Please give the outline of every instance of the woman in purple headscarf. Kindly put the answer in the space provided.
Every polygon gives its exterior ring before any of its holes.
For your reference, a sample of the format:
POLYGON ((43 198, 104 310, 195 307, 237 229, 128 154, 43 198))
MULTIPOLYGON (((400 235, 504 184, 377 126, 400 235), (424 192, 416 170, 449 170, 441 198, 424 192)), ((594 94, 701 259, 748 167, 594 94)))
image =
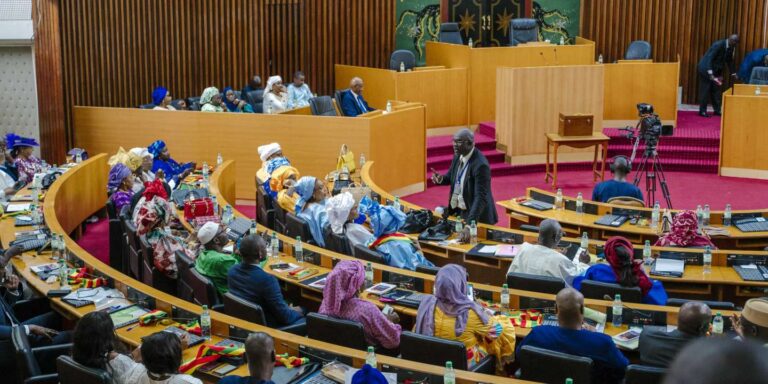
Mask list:
POLYGON ((109 170, 108 183, 108 193, 111 193, 110 198, 114 205, 117 213, 119 213, 124 206, 129 205, 133 196, 133 173, 124 163, 117 163, 109 170))
POLYGON ((323 300, 319 310, 320 314, 358 322, 362 324, 367 342, 371 345, 379 345, 388 349, 394 349, 398 347, 400 342, 401 326, 395 323, 400 320, 394 312, 391 316, 386 316, 371 302, 358 298, 358 295, 361 291, 365 278, 364 266, 361 262, 354 260, 343 260, 336 265, 328 276, 323 294, 323 300))
POLYGON ((494 355, 497 360, 497 372, 503 372, 505 364, 513 360, 515 345, 515 338, 514 327, 506 316, 490 316, 483 307, 476 303, 467 296, 467 274, 464 268, 455 264, 449 264, 442 267, 435 278, 434 295, 430 295, 421 302, 418 311, 414 331, 420 334, 453 340, 457 340, 463 342, 467 348, 468 367, 471 367, 488 355, 494 355))

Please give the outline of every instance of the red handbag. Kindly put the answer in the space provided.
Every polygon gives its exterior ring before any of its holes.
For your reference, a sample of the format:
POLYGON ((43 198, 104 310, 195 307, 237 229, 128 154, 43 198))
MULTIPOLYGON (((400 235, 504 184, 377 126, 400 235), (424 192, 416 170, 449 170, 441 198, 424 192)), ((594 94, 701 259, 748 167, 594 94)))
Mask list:
POLYGON ((205 198, 197 199, 189 201, 185 201, 184 206, 184 217, 186 221, 191 221, 197 217, 214 216, 213 201, 208 197, 205 198))

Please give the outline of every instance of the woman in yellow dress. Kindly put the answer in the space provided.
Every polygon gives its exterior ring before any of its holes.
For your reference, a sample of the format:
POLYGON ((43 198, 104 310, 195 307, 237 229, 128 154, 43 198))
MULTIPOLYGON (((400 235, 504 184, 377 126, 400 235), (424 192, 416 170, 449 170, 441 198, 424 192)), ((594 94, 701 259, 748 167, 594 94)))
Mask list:
POLYGON ((467 274, 464 268, 455 264, 449 264, 442 267, 436 276, 434 294, 429 296, 422 301, 419 307, 414 331, 420 334, 453 340, 457 340, 463 342, 467 348, 468 367, 472 367, 488 355, 496 356, 496 367, 497 373, 504 374, 504 366, 514 359, 515 339, 514 327, 506 316, 492 316, 480 305, 468 298, 467 293, 467 274))

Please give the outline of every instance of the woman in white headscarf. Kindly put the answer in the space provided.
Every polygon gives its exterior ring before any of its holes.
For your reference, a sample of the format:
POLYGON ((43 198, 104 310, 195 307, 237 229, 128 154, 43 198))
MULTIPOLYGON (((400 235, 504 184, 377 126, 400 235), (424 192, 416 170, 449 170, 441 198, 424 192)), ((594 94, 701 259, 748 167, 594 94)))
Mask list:
POLYGON ((271 76, 268 80, 264 91, 263 108, 264 113, 271 114, 281 113, 287 109, 287 94, 283 85, 281 76, 271 76))
POLYGON ((136 171, 136 180, 134 180, 134 192, 137 192, 144 188, 144 184, 147 182, 151 182, 155 180, 155 173, 152 172, 153 160, 153 156, 151 155, 146 147, 138 147, 130 149, 130 152, 142 159, 141 166, 136 171))
POLYGON ((222 99, 221 95, 219 91, 216 87, 209 87, 204 90, 202 94, 199 102, 201 105, 201 111, 206 112, 226 112, 222 106, 222 99))
POLYGON ((353 209, 356 205, 353 195, 348 192, 343 192, 328 199, 326 205, 327 216, 332 230, 335 234, 344 234, 350 244, 350 247, 354 247, 359 244, 365 245, 374 240, 373 234, 364 226, 355 222, 359 215, 356 209, 353 209))

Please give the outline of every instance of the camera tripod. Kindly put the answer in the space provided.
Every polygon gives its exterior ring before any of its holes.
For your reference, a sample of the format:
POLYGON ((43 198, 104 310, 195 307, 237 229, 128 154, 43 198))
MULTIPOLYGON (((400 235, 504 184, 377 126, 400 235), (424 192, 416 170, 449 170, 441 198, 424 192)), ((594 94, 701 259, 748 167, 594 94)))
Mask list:
MULTIPOLYGON (((668 208, 672 209, 672 205, 669 190, 657 150, 655 145, 650 145, 646 143, 647 146, 645 150, 638 169, 635 174, 635 178, 633 182, 634 186, 639 186, 642 174, 646 181, 646 198, 648 207, 653 207, 655 203, 655 195, 657 188, 657 180, 661 188, 662 195, 666 202, 668 208)), ((636 149, 637 144, 634 145, 636 149)))

